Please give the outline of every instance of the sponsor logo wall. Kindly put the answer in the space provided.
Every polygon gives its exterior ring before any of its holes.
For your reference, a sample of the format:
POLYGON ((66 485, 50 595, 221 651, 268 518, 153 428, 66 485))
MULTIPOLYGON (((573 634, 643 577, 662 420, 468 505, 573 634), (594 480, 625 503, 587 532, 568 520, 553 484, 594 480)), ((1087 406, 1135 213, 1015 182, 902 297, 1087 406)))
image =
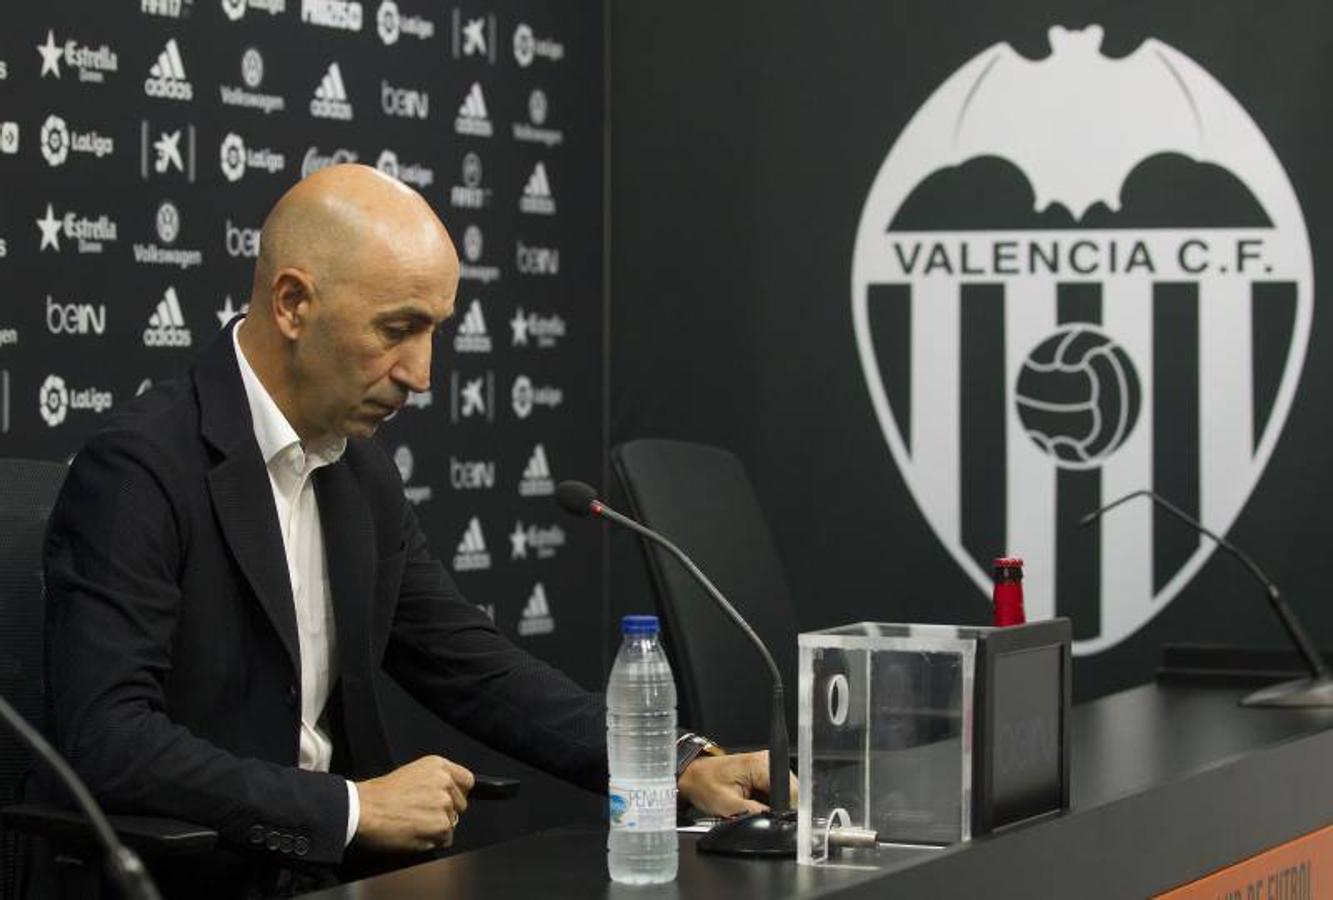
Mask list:
POLYGON ((564 529, 549 494, 560 477, 597 478, 602 469, 601 154, 601 11, 569 2, 535 6, 440 5, 421 0, 142 0, 59 11, 46 4, 14 4, 0 14, 0 436, 0 454, 68 459, 111 412, 184 371, 227 321, 245 311, 265 213, 281 193, 303 175, 343 162, 363 162, 421 192, 449 226, 464 264, 454 317, 436 344, 432 387, 381 428, 379 438, 403 477, 404 492, 438 556, 464 591, 504 631, 591 686, 603 680, 599 655, 587 651, 602 635, 601 538, 596 529, 564 529))

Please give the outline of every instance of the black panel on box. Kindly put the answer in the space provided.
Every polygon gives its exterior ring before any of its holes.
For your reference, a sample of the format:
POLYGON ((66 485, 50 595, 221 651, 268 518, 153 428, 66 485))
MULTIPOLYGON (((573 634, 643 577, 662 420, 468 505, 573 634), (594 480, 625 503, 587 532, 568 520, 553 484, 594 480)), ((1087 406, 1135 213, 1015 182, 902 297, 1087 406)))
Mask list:
POLYGON ((1062 649, 1059 645, 997 655, 994 665, 994 727, 991 751, 991 800, 996 820, 1000 822, 1016 821, 1060 808, 1062 767, 1060 733, 1062 727, 1060 701, 1062 649))
POLYGON ((1072 628, 1069 619, 1059 618, 989 632, 978 644, 973 773, 973 835, 981 835, 1002 827, 1068 808, 1070 776, 1069 731, 1072 662, 1071 649, 1072 628))

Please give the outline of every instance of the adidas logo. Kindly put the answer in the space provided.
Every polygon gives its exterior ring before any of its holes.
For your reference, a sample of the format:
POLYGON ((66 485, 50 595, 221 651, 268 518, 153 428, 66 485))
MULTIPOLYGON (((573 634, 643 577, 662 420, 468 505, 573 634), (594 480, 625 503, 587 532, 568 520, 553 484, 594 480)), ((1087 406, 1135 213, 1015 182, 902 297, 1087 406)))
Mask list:
POLYGON ((143 342, 146 347, 188 347, 192 345, 192 333, 186 326, 177 294, 174 286, 169 286, 149 319, 148 324, 143 333, 143 342))
POLYGON ((480 301, 473 299, 459 327, 454 340, 455 351, 459 353, 489 353, 492 348, 492 340, 487 330, 480 301))
POLYGON ((537 582, 534 587, 523 610, 517 628, 519 635, 524 637, 549 634, 556 630, 544 587, 541 582, 537 582))
POLYGON ((556 212, 556 206, 544 165, 540 160, 535 166, 528 180, 523 193, 519 201, 519 207, 521 212, 532 214, 551 215, 556 212))
POLYGON ((518 489, 519 495, 524 497, 547 496, 554 495, 554 485, 546 453, 543 444, 537 443, 522 474, 518 489))
POLYGON ((478 137, 492 137, 493 127, 489 119, 483 92, 479 82, 474 82, 459 109, 455 124, 456 134, 478 137))
POLYGON ((491 569, 491 560, 478 517, 473 516, 470 521, 457 547, 453 562, 454 572, 486 570, 491 569))
POLYGON ((314 93, 314 97, 310 103, 310 113, 313 117, 350 121, 353 117, 352 105, 348 101, 345 85, 337 61, 329 65, 328 69, 314 93))
POLYGON ((144 83, 144 91, 146 96, 184 101, 192 101, 194 94, 192 85, 187 79, 183 60, 176 39, 170 38, 160 53, 156 62, 151 66, 149 74, 144 83))

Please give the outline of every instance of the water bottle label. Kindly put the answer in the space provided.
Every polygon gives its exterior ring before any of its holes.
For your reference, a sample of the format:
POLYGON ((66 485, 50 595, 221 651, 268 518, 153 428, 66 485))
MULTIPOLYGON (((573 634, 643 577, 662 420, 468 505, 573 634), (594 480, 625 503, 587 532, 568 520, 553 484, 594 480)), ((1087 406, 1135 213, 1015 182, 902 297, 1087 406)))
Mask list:
POLYGON ((677 789, 674 783, 665 783, 655 780, 641 780, 619 779, 610 783, 609 792, 610 825, 613 829, 648 832, 673 830, 675 826, 677 789))

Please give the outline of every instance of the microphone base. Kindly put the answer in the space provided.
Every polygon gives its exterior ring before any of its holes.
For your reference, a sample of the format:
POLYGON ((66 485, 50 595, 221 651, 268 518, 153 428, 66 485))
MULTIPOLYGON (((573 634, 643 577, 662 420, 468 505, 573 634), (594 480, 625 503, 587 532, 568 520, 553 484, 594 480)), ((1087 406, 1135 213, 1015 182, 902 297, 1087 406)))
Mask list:
POLYGON ((696 845, 698 852, 739 857, 783 859, 796 857, 797 811, 790 809, 780 812, 768 811, 748 814, 720 822, 699 839, 696 845))
POLYGON ((1269 686, 1253 692, 1240 700, 1239 706, 1255 708, 1333 708, 1333 679, 1306 677, 1269 686))

